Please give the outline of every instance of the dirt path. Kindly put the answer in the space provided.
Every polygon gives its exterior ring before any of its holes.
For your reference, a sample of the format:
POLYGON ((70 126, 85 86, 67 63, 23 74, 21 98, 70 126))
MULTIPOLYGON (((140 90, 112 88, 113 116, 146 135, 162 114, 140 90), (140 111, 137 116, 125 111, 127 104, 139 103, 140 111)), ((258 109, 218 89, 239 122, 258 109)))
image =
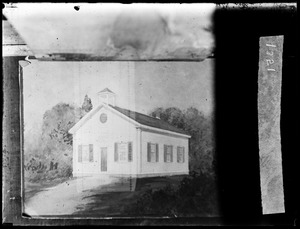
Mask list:
POLYGON ((73 213, 77 211, 82 208, 91 201, 89 198, 84 198, 91 195, 90 190, 95 189, 101 189, 101 186, 112 183, 116 180, 106 177, 86 177, 84 178, 78 178, 73 180, 67 181, 54 187, 45 190, 38 193, 27 201, 25 204, 25 213, 31 216, 54 215, 68 215, 73 213))
POLYGON ((58 185, 39 192, 26 201, 25 206, 25 213, 33 217, 38 216, 78 215, 81 216, 114 216, 122 214, 124 206, 129 206, 135 202, 140 195, 150 188, 151 189, 158 189, 163 187, 167 184, 178 185, 182 178, 177 176, 178 177, 159 178, 161 177, 139 179, 139 182, 135 179, 128 180, 128 178, 124 179, 104 177, 91 177, 79 178, 67 181, 58 185))

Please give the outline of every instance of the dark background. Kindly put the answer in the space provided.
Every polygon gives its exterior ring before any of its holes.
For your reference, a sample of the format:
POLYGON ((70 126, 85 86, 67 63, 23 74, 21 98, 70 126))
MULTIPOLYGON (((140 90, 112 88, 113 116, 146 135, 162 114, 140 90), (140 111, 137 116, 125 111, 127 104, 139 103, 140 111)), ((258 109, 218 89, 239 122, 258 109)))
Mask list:
POLYGON ((245 7, 237 10, 231 9, 221 9, 216 12, 214 18, 214 30, 216 37, 216 74, 215 78, 216 86, 215 90, 216 96, 216 128, 218 173, 221 205, 224 216, 223 223, 228 224, 278 224, 293 225, 296 217, 296 164, 297 140, 296 129, 299 123, 296 108, 299 103, 296 98, 297 90, 297 69, 296 62, 297 42, 296 9, 292 8, 255 8, 245 7), (283 176, 286 213, 261 216, 262 212, 260 187, 258 133, 257 99, 258 81, 259 41, 260 36, 275 36, 284 35, 283 65, 282 80, 282 99, 281 128, 282 142, 283 176))

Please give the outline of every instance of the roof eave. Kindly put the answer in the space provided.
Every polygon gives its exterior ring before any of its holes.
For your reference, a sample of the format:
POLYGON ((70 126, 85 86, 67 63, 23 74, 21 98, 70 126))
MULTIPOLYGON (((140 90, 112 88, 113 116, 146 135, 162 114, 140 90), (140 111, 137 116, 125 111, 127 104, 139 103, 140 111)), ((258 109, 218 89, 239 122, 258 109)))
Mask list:
POLYGON ((137 128, 140 128, 147 129, 156 131, 161 132, 168 134, 176 135, 177 136, 187 138, 191 138, 191 136, 186 134, 180 133, 173 131, 163 129, 159 128, 157 128, 141 124, 140 123, 140 127, 137 128))
POLYGON ((78 122, 68 131, 71 135, 72 134, 76 133, 87 120, 89 118, 92 116, 99 110, 103 107, 104 107, 114 113, 116 113, 122 117, 126 120, 130 122, 136 126, 140 126, 140 123, 139 123, 131 118, 123 114, 117 110, 104 103, 103 103, 96 107, 88 113, 78 122))
POLYGON ((88 119, 92 116, 100 109, 104 106, 106 105, 104 104, 100 104, 100 105, 94 108, 78 121, 68 132, 73 135, 75 133, 76 133, 87 120, 88 119))

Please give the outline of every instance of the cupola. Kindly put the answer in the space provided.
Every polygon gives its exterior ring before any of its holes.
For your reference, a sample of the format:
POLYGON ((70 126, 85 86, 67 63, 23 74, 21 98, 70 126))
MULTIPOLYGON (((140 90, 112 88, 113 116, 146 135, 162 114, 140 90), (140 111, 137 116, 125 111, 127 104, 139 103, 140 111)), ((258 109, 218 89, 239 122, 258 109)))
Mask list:
POLYGON ((106 88, 102 90, 97 93, 98 97, 99 104, 100 103, 104 103, 109 104, 113 106, 115 106, 116 100, 116 94, 109 89, 107 88, 106 88))

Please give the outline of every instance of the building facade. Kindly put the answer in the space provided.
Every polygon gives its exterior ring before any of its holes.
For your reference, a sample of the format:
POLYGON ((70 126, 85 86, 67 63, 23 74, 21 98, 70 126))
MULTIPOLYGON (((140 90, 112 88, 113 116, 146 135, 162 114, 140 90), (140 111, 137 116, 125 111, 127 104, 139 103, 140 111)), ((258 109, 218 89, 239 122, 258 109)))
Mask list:
POLYGON ((180 175, 189 173, 188 165, 189 159, 188 155, 189 151, 189 135, 183 131, 157 118, 115 106, 115 94, 107 88, 98 93, 99 98, 102 102, 88 113, 68 131, 73 135, 73 176, 84 176, 105 174, 115 176, 147 177, 160 176, 180 175))

